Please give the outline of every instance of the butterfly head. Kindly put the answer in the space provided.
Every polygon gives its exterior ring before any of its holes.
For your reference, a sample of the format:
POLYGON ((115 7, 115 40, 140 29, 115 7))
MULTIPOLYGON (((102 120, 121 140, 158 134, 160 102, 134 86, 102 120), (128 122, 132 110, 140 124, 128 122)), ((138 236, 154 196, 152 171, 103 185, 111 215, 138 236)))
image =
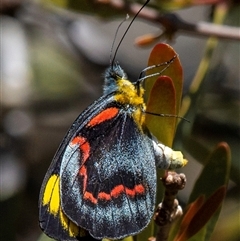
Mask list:
POLYGON ((112 65, 108 68, 107 69, 105 73, 104 85, 103 89, 104 95, 106 95, 108 94, 119 90, 119 86, 118 84, 119 80, 127 80, 127 75, 124 71, 120 66, 118 63, 114 63, 116 64, 112 65))

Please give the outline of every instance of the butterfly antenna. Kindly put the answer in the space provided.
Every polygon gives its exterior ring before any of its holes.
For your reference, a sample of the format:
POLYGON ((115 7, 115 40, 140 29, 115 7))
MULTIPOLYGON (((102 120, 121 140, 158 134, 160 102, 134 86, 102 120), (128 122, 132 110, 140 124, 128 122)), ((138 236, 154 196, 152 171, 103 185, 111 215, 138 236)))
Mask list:
POLYGON ((116 37, 117 33, 119 28, 126 19, 119 25, 115 35, 114 41, 111 49, 111 52, 110 65, 113 67, 114 62, 119 48, 122 42, 130 28, 136 18, 142 10, 149 2, 151 0, 147 0, 135 15, 129 24, 122 37, 119 42, 117 46, 114 54, 112 58, 112 51, 113 47, 116 37))
MULTIPOLYGON (((113 49, 116 39, 118 33, 121 26, 129 17, 128 13, 123 21, 122 19, 122 22, 119 24, 115 33, 114 39, 111 47, 110 56, 110 63, 111 67, 113 64, 111 63, 113 63, 112 59, 112 55, 113 49)), ((114 56, 115 58, 115 55, 114 56)))

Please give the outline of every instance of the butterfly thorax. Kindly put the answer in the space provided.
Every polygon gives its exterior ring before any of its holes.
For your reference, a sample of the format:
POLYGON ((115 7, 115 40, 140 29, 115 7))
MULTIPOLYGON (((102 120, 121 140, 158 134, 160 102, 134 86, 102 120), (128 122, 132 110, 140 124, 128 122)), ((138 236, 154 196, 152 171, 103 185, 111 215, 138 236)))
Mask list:
POLYGON ((141 129, 142 126, 145 118, 143 113, 145 109, 145 105, 143 97, 144 91, 144 89, 140 86, 133 83, 127 79, 127 75, 126 74, 120 66, 119 64, 115 64, 114 66, 109 67, 106 71, 105 76, 104 93, 105 95, 112 94, 113 94, 113 97, 117 103, 121 104, 123 108, 124 109, 128 110, 128 113, 132 116, 139 127, 141 129))

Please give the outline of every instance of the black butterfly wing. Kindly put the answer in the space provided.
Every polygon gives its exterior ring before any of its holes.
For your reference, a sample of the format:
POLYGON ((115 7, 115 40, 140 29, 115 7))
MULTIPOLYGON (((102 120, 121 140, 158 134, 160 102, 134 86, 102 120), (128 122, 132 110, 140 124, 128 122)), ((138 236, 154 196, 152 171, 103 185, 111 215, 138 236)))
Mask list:
POLYGON ((105 237, 114 239, 118 239, 138 233, 148 224, 153 214, 155 201, 156 183, 155 163, 154 159, 153 148, 150 140, 142 131, 138 123, 136 123, 133 117, 134 108, 129 107, 125 108, 114 101, 105 107, 103 112, 108 112, 108 115, 99 113, 94 124, 84 126, 79 133, 66 148, 61 165, 61 196, 62 206, 65 214, 78 225, 88 230, 93 237, 100 239, 105 237))
POLYGON ((142 133, 141 126, 134 120, 133 115, 135 109, 128 106, 127 108, 114 101, 112 94, 101 98, 83 112, 73 124, 59 148, 48 171, 44 180, 40 195, 40 227, 51 237, 61 240, 77 240, 82 236, 86 235, 85 228, 96 238, 120 238, 140 232, 149 222, 153 213, 155 200, 156 178, 154 159, 151 141, 142 133))

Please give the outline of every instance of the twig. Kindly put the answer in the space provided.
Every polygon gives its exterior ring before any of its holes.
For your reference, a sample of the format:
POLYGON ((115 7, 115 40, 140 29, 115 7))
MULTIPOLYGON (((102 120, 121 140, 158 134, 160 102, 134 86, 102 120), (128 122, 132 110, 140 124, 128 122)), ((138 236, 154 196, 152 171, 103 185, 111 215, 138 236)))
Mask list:
MULTIPOLYGON (((200 22, 192 24, 187 22, 183 20, 174 13, 160 14, 159 11, 149 7, 145 7, 138 16, 155 24, 161 24, 165 28, 165 32, 169 35, 169 33, 173 34, 180 31, 196 35, 209 37, 210 36, 214 36, 222 39, 233 40, 240 40, 240 28, 236 27, 228 26, 224 25, 220 25, 204 22, 200 22)), ((142 5, 136 3, 128 4, 123 1, 110 0, 103 2, 109 4, 113 8, 126 13, 126 11, 131 14, 135 15, 139 9, 142 5)))
POLYGON ((164 197, 162 203, 160 203, 155 213, 154 219, 156 224, 160 227, 157 234, 156 241, 167 241, 171 224, 176 218, 182 215, 182 210, 181 206, 178 205, 178 200, 176 199, 175 198, 179 190, 183 189, 185 186, 186 182, 186 178, 184 174, 178 174, 175 172, 169 172, 171 171, 167 172, 165 177, 162 178, 163 185, 165 186, 165 192, 164 197))

